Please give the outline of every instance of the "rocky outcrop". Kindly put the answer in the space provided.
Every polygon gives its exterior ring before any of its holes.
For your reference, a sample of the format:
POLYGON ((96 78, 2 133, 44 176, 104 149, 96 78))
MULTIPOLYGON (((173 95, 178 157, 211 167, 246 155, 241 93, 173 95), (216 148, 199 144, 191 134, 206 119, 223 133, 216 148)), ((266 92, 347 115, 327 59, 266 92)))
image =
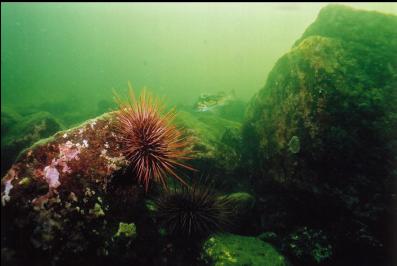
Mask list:
MULTIPOLYGON (((33 253, 41 256, 39 262, 60 265, 71 260, 78 264, 80 257, 88 257, 85 261, 94 261, 109 258, 113 261, 133 261, 145 264, 146 257, 138 254, 149 251, 144 246, 136 247, 135 241, 142 241, 139 236, 143 236, 146 241, 155 229, 151 216, 145 206, 144 199, 148 196, 137 182, 129 168, 130 163, 120 151, 122 145, 118 135, 114 129, 115 117, 112 112, 90 120, 74 128, 59 132, 49 138, 40 140, 22 152, 2 180, 1 185, 2 220, 2 243, 7 249, 7 254, 11 254, 9 250, 16 251, 15 256, 7 261, 16 260, 15 264, 24 264, 33 253), (133 246, 133 250, 127 251, 133 246)), ((201 162, 210 162, 216 160, 215 145, 220 142, 222 130, 235 124, 226 120, 220 120, 215 124, 223 127, 217 131, 200 127, 193 116, 181 113, 176 122, 192 140, 190 148, 194 156, 191 163, 194 167, 201 162)), ((155 244, 151 244, 152 252, 162 251, 155 244)))
POLYGON ((255 188, 262 197, 262 227, 278 227, 278 230, 306 225, 323 228, 335 238, 334 244, 338 246, 336 256, 354 257, 365 249, 377 248, 380 255, 386 257, 384 247, 389 241, 387 236, 391 231, 392 201, 396 202, 392 184, 396 177, 397 96, 397 17, 374 12, 360 11, 337 5, 331 5, 322 9, 318 17, 287 54, 280 58, 268 76, 266 84, 251 101, 243 128, 244 159, 254 178, 255 188), (355 251, 344 255, 346 246, 355 251))

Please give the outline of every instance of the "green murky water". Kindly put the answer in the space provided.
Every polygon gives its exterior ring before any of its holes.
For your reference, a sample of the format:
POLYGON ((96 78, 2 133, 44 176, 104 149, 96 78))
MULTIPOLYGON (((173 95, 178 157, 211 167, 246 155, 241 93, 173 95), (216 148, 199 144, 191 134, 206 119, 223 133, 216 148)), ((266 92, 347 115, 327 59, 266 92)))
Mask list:
MULTIPOLYGON (((1 104, 14 107, 23 111, 31 106, 54 105, 50 107, 56 109, 56 103, 60 103, 58 112, 61 116, 63 107, 78 108, 81 115, 75 120, 82 120, 99 112, 101 102, 112 98, 112 88, 125 90, 129 80, 138 91, 145 85, 158 94, 166 95, 172 103, 192 104, 200 94, 234 90, 239 98, 247 101, 264 85, 267 75, 279 57, 283 55, 315 19, 319 11, 326 3, 279 4, 275 3, 231 4, 186 3, 144 4, 121 3, 107 4, 6 4, 1 7, 1 104)), ((368 4, 349 4, 361 8, 397 13, 394 4, 368 4)))

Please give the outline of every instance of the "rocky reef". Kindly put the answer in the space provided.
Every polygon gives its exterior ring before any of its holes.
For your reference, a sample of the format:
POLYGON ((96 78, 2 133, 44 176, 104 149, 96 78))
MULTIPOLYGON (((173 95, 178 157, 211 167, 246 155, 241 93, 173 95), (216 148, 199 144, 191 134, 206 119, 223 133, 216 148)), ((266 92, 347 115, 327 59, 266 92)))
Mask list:
MULTIPOLYGON (((180 238, 159 226, 154 201, 165 191, 155 182, 147 192, 132 174, 131 164, 122 152, 122 139, 114 127, 117 120, 114 112, 109 112, 67 130, 47 113, 30 114, 27 118, 10 110, 2 109, 2 170, 8 169, 1 181, 1 225, 2 263, 12 265, 180 265, 392 265, 394 227, 393 218, 397 199, 395 189, 397 157, 397 17, 375 12, 361 11, 338 5, 330 5, 322 9, 318 17, 286 54, 279 59, 269 75, 265 85, 251 100, 241 125, 241 116, 235 117, 246 104, 222 105, 219 112, 179 111, 175 123, 189 139, 192 157, 188 164, 199 171, 195 173, 181 171, 183 176, 198 180, 202 175, 210 178, 218 195, 209 202, 232 202, 233 210, 223 217, 230 217, 232 226, 205 239, 180 238), (10 158, 3 157, 4 150, 10 158)), ((105 110, 113 104, 103 101, 99 110, 105 110)), ((177 211, 186 211, 181 203, 177 211)), ((182 200, 190 195, 183 194, 182 200)))
MULTIPOLYGON (((381 265, 391 257, 391 244, 393 208, 397 202, 393 184, 396 180, 397 88, 397 17, 375 12, 361 11, 338 5, 330 5, 322 9, 316 20, 305 32, 288 53, 280 58, 269 75, 266 84, 251 101, 243 127, 244 161, 254 177, 255 189, 261 197, 258 211, 263 213, 260 228, 280 232, 292 232, 306 226, 313 229, 322 229, 325 237, 332 242, 333 256, 344 263, 366 265, 381 265)), ((304 260, 304 265, 315 264, 315 260, 304 260)), ((299 256, 292 255, 301 263, 299 256)))
MULTIPOLYGON (((20 153, 17 159, 2 180, 1 186, 2 218, 2 243, 5 263, 13 265, 25 264, 31 260, 46 264, 65 265, 71 261, 79 265, 90 261, 94 263, 108 263, 116 261, 122 264, 131 261, 144 265, 150 264, 155 265, 161 264, 163 259, 167 259, 169 250, 164 245, 168 245, 156 226, 150 209, 146 203, 147 199, 155 196, 158 190, 155 184, 150 195, 145 193, 144 189, 131 174, 129 162, 121 152, 121 140, 114 127, 116 113, 112 112, 90 120, 74 128, 59 132, 48 138, 40 140, 20 153), (146 245, 151 246, 149 250, 146 245)), ((190 138, 193 153, 192 164, 196 169, 206 164, 219 165, 217 145, 221 145, 223 133, 227 128, 240 128, 238 123, 214 117, 205 117, 200 119, 208 122, 198 122, 197 118, 188 113, 181 112, 176 123, 184 128, 184 133, 190 138)), ((233 196, 233 202, 246 208, 246 203, 253 200, 244 193, 237 198, 233 196)))

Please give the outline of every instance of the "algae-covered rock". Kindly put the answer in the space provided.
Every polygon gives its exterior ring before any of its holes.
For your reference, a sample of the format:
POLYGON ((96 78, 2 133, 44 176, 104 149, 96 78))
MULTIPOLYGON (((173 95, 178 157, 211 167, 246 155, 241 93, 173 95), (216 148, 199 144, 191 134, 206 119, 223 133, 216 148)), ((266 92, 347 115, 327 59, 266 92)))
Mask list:
POLYGON ((257 238, 230 234, 219 234, 211 237, 204 243, 201 258, 205 262, 209 265, 220 266, 236 265, 247 266, 261 266, 265 265, 272 266, 278 266, 289 265, 285 257, 280 254, 273 246, 257 238))
POLYGON ((228 199, 234 207, 235 211, 237 217, 243 217, 252 210, 253 207, 255 203, 255 197, 252 195, 246 192, 237 192, 229 195, 228 194, 228 199))
POLYGON ((232 192, 242 190, 247 190, 249 180, 239 173, 238 169, 241 165, 241 123, 225 119, 212 113, 195 113, 180 111, 176 123, 185 128, 187 133, 197 140, 192 147, 195 154, 194 160, 191 162, 203 175, 207 176, 221 184, 228 192, 232 192))
POLYGON ((306 31, 289 52, 280 58, 270 73, 265 86, 251 101, 243 127, 244 159, 255 178, 254 183, 255 189, 262 195, 264 222, 272 220, 266 226, 272 224, 282 231, 297 224, 313 224, 330 230, 335 237, 341 257, 358 259, 358 253, 379 254, 379 259, 389 259, 383 246, 390 242, 387 236, 392 225, 393 183, 395 179, 397 122, 397 17, 376 12, 361 11, 338 5, 331 5, 322 9, 317 19, 306 31), (364 247, 377 252, 366 252, 356 250, 364 247), (352 251, 345 255, 347 249, 352 251))
POLYGON ((296 230, 287 236, 283 241, 283 245, 281 248, 284 252, 297 261, 304 261, 304 265, 311 265, 320 264, 324 263, 332 257, 332 247, 327 237, 322 230, 315 230, 307 227, 303 227, 296 230))
MULTIPOLYGON (((94 256, 86 261, 108 258, 124 262, 130 260, 144 264, 147 257, 139 255, 139 252, 160 252, 153 243, 150 247, 136 246, 131 238, 134 230, 142 231, 144 236, 155 238, 150 217, 145 209, 144 198, 145 194, 142 185, 138 183, 128 167, 130 163, 121 153, 122 141, 114 129, 115 113, 110 112, 70 129, 58 132, 49 138, 38 141, 23 151, 2 179, 1 184, 2 220, 2 244, 14 251, 21 264, 25 263, 24 259, 34 254, 48 259, 47 264, 61 265, 67 261, 78 261, 81 257, 94 256), (16 233, 21 238, 13 238, 16 233), (23 239, 22 244, 19 239, 23 239)), ((178 121, 184 132, 191 140, 192 158, 191 163, 194 164, 203 160, 207 162, 216 160, 212 153, 224 129, 208 127, 211 123, 198 123, 199 119, 192 117, 185 117, 181 114, 178 121)), ((213 117, 205 121, 212 121, 212 126, 220 126, 235 125, 235 123, 213 117)))
POLYGON ((82 254, 89 257, 92 252, 107 256, 112 248, 112 238, 121 220, 134 221, 138 216, 140 205, 136 203, 142 198, 143 192, 141 188, 131 176, 123 177, 123 172, 117 172, 129 164, 120 151, 120 144, 116 135, 112 129, 114 114, 110 113, 88 121, 77 127, 63 131, 58 132, 50 138, 40 140, 22 152, 2 180, 1 186, 2 219, 2 244, 14 250, 22 265, 26 263, 25 259, 33 254, 37 254, 49 264, 61 264, 68 260, 76 262, 82 254), (16 239, 14 235, 22 236, 16 239))
POLYGON ((304 39, 310 36, 326 36, 326 37, 342 39, 348 42, 362 43, 368 46, 375 47, 375 49, 380 49, 394 47, 397 45, 395 39, 397 35, 395 28, 396 16, 374 11, 366 11, 354 9, 346 6, 333 4, 325 7, 321 10, 315 22, 308 27, 300 39, 296 41, 295 45, 299 44, 304 39))

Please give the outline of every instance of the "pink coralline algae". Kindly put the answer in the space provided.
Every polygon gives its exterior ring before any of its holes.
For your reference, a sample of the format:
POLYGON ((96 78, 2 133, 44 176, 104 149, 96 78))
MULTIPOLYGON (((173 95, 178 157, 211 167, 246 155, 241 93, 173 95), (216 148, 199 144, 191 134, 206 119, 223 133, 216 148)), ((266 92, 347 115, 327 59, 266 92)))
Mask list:
POLYGON ((43 171, 43 176, 45 180, 49 186, 49 190, 55 189, 61 185, 59 180, 60 174, 56 167, 61 165, 63 173, 72 173, 71 168, 66 163, 74 159, 79 160, 78 154, 80 153, 81 147, 80 145, 75 145, 70 141, 68 141, 64 144, 59 144, 59 158, 57 159, 54 158, 51 163, 51 165, 46 166, 43 171))
POLYGON ((62 173, 71 173, 72 169, 66 163, 72 160, 79 160, 79 156, 81 149, 81 144, 74 144, 70 141, 68 141, 64 144, 59 144, 59 159, 53 159, 50 165, 46 166, 43 171, 40 171, 41 175, 48 184, 48 193, 33 200, 31 203, 41 205, 48 200, 48 198, 52 196, 56 190, 61 184, 60 179, 60 173, 56 167, 58 166, 62 167, 62 173))
POLYGON ((49 189, 55 189, 60 186, 61 183, 59 181, 59 173, 57 169, 53 166, 52 165, 50 166, 46 166, 44 169, 44 176, 49 186, 49 189))
POLYGON ((11 190, 13 187, 12 182, 17 176, 17 171, 13 168, 11 168, 8 172, 4 179, 1 181, 4 182, 4 190, 3 195, 1 198, 2 206, 5 206, 5 203, 9 201, 10 201, 10 196, 9 194, 11 190))
POLYGON ((65 161, 69 161, 73 159, 79 159, 77 155, 81 152, 80 151, 81 146, 79 145, 75 145, 70 141, 68 141, 64 144, 59 145, 60 155, 60 160, 65 161), (75 146, 77 147, 72 147, 75 146))
POLYGON ((80 153, 81 149, 81 145, 77 144, 75 145, 70 141, 68 141, 64 144, 60 144, 59 147, 60 154, 58 159, 55 161, 55 165, 63 166, 62 171, 64 173, 71 173, 71 169, 68 167, 67 162, 74 159, 79 160, 78 154, 80 153))
POLYGON ((10 182, 13 180, 7 180, 5 183, 5 188, 3 197, 1 199, 3 207, 4 206, 6 202, 10 200, 10 198, 9 194, 11 190, 13 187, 12 183, 10 182))

